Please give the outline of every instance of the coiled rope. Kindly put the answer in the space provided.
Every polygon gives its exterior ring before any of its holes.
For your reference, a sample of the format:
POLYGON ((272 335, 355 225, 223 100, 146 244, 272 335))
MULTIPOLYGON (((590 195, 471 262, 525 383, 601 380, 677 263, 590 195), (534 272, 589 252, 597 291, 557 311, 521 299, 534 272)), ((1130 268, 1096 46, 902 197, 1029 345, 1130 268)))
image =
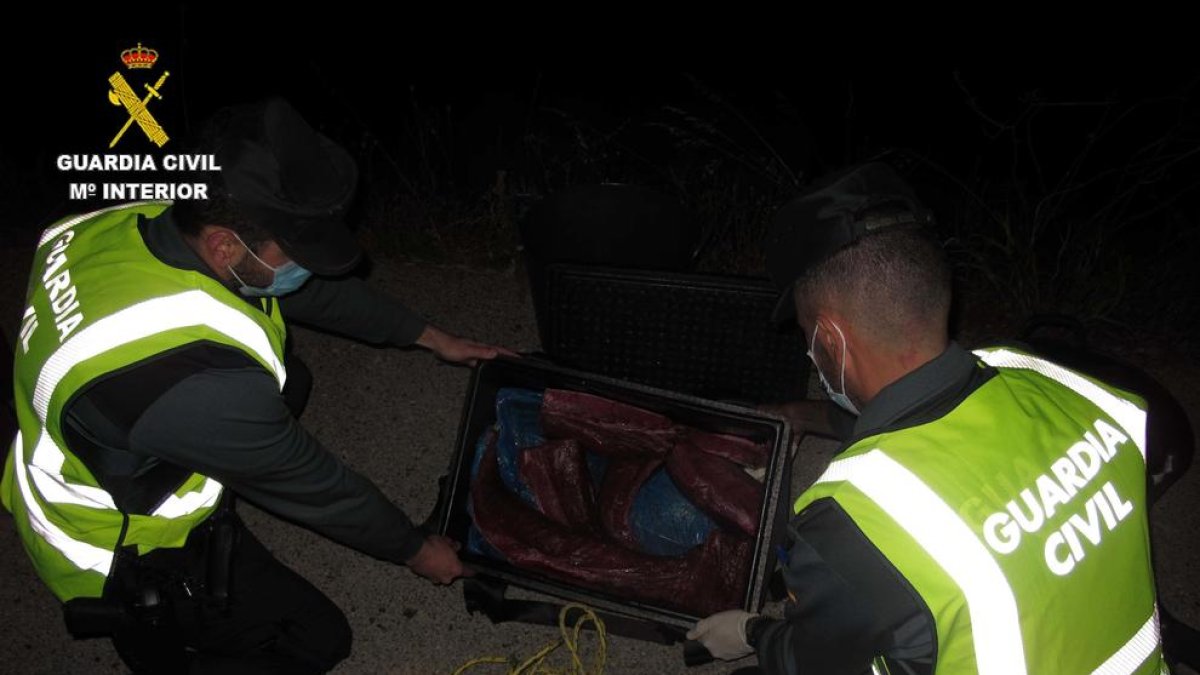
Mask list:
POLYGON ((476 658, 466 662, 453 671, 453 675, 459 675, 477 666, 502 665, 509 667, 505 675, 602 675, 606 664, 607 637, 604 623, 590 607, 576 603, 564 605, 559 615, 560 638, 548 644, 523 661, 518 661, 517 657, 487 656, 476 658), (580 637, 588 622, 594 626, 597 639, 590 670, 586 667, 580 648, 580 637), (554 667, 547 663, 548 658, 561 647, 570 656, 570 664, 560 667, 554 667), (573 609, 580 612, 572 627, 568 629, 568 615, 573 609))

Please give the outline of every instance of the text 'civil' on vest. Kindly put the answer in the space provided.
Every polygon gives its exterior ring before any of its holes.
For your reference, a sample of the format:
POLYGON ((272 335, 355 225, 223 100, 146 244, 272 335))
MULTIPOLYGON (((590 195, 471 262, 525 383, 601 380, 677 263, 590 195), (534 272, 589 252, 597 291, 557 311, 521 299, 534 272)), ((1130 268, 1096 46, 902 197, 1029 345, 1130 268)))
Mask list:
MULTIPOLYGON (((1009 500, 1004 509, 988 516, 983 523, 983 538, 994 551, 1003 555, 1011 554, 1021 546, 1023 533, 1034 534, 1041 530, 1055 515, 1060 507, 1069 505, 1100 472, 1102 466, 1115 458, 1121 445, 1129 441, 1128 436, 1104 420, 1098 419, 1093 422, 1093 427, 1051 464, 1049 471, 1036 477, 1033 487, 1020 490, 1018 499, 1009 500)), ((1045 539, 1044 556, 1048 570, 1059 576, 1068 575, 1086 556, 1085 540, 1094 547, 1101 546, 1105 532, 1114 531, 1134 510, 1133 504, 1120 496, 1112 482, 1108 481, 1091 492, 1081 508, 1070 515, 1062 525, 1045 539)))

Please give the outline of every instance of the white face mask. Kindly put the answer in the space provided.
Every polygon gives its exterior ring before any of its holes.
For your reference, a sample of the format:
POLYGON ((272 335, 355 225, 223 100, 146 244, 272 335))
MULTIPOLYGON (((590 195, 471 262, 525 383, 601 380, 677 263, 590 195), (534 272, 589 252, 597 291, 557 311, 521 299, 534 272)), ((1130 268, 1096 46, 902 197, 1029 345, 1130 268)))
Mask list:
POLYGON ((846 341, 839 326, 833 324, 843 342, 840 379, 841 392, 834 392, 815 359, 813 352, 816 336, 820 324, 816 324, 807 354, 818 372, 819 379, 823 387, 832 401, 839 406, 857 417, 861 413, 846 393, 845 378, 846 341))

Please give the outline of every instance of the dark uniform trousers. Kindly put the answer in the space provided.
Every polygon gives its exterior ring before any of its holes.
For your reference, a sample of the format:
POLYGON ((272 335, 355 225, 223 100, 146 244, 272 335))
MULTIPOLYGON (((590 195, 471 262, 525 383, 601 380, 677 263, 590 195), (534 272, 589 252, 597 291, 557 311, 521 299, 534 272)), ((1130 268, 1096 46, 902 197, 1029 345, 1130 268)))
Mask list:
MULTIPOLYGON (((142 556, 119 554, 117 566, 105 593, 133 604, 132 618, 114 632, 112 640, 119 655, 135 673, 322 673, 331 669, 350 654, 351 630, 342 611, 312 584, 277 560, 251 533, 231 508, 223 508, 192 532, 183 548, 159 549, 142 556), (218 574, 227 574, 227 597, 218 593, 218 574), (230 555, 218 556, 222 537, 230 546, 230 555)), ((290 377, 283 396, 296 416, 306 404, 312 377, 303 363, 289 355, 286 366, 290 377)))

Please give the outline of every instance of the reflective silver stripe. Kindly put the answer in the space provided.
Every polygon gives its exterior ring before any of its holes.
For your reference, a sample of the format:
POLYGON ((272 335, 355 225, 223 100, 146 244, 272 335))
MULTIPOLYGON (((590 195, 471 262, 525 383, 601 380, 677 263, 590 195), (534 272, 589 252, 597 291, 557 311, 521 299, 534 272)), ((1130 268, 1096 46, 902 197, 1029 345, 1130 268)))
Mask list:
POLYGON ((84 221, 108 212, 123 209, 159 204, 170 205, 171 201, 142 201, 122 204, 103 208, 92 212, 73 217, 45 231, 38 244, 39 249, 57 237, 65 231, 74 227, 84 221))
POLYGON ((81 569, 94 571, 107 576, 112 565, 113 555, 111 551, 74 539, 60 529, 48 519, 30 487, 24 461, 24 451, 21 433, 19 432, 11 450, 14 454, 14 471, 32 529, 46 542, 61 553, 77 567, 81 569))
POLYGON ((1100 667, 1093 671, 1093 675, 1125 675, 1133 673, 1151 656, 1158 651, 1160 644, 1159 627, 1157 605, 1151 616, 1125 645, 1105 661, 1100 667))
POLYGON ((214 479, 207 477, 200 490, 189 492, 182 496, 171 494, 151 515, 169 518, 176 518, 187 515, 201 509, 213 506, 218 502, 222 489, 222 485, 214 479))
POLYGON ((934 559, 962 591, 969 610, 977 669, 981 675, 1023 675, 1026 671, 1023 642, 1016 602, 1012 590, 998 564, 970 528, 916 475, 877 448, 860 455, 833 462, 817 483, 843 481, 850 483, 875 503, 892 518, 934 559))
POLYGON ((51 396, 67 373, 77 365, 112 349, 137 340, 178 328, 203 325, 227 336, 249 348, 273 370, 282 391, 286 376, 284 366, 277 358, 265 333, 253 319, 199 290, 190 290, 176 294, 146 300, 99 319, 76 334, 51 355, 40 372, 33 396, 34 409, 40 420, 45 421, 51 396))
POLYGON ((72 504, 95 508, 115 509, 116 507, 110 494, 101 488, 85 485, 70 483, 62 476, 62 468, 65 461, 65 456, 44 425, 40 431, 31 462, 28 468, 38 491, 46 502, 61 504, 72 504))
MULTIPOLYGON (((49 401, 64 377, 78 364, 120 346, 152 335, 187 326, 204 325, 229 337, 252 350, 272 368, 282 390, 286 377, 284 366, 276 356, 264 331, 252 318, 198 290, 191 290, 138 303, 94 322, 68 340, 44 364, 34 389, 33 408, 42 424, 41 436, 33 454, 32 463, 43 474, 35 479, 42 497, 50 502, 78 504, 115 509, 110 495, 97 488, 69 483, 61 473, 66 456, 52 439, 46 427, 49 401)), ((178 517, 212 504, 221 487, 218 482, 209 479, 195 497, 173 495, 160 507, 165 517, 178 517)))
POLYGON ((1003 349, 994 350, 977 350, 973 352, 986 363, 994 367, 1003 367, 1033 370, 1071 389, 1096 405, 1120 425, 1133 441, 1144 459, 1146 452, 1145 430, 1146 422, 1146 413, 1131 402, 1119 397, 1081 376, 1065 368, 1039 358, 1003 349))

